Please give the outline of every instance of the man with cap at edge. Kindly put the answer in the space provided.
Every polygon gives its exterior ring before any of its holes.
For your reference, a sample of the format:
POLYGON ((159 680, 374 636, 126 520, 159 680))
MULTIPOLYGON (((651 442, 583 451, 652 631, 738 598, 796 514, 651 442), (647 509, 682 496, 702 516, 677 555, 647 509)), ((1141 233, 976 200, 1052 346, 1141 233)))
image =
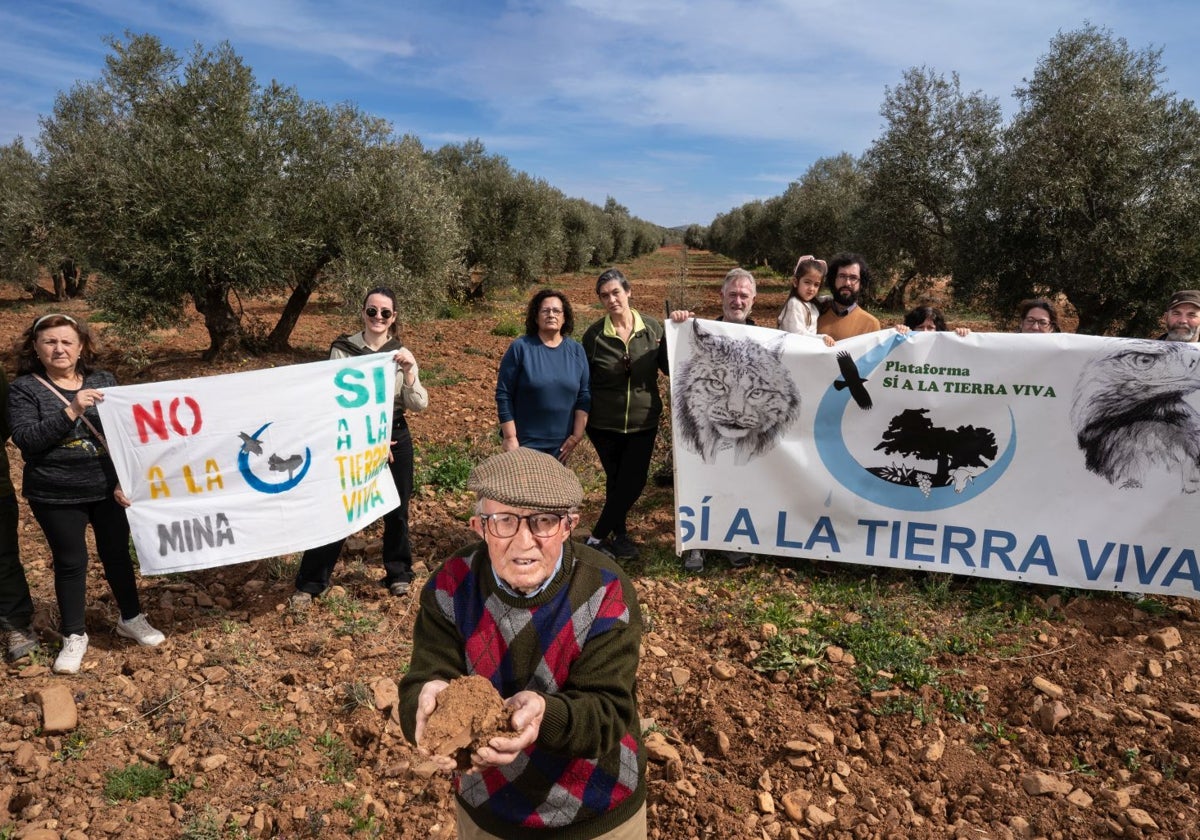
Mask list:
POLYGON ((479 674, 492 682, 512 712, 513 737, 497 737, 471 755, 472 767, 464 773, 456 773, 454 757, 432 756, 439 769, 454 773, 459 838, 563 838, 629 840, 646 838, 645 757, 635 688, 642 623, 635 590, 617 562, 571 539, 584 493, 576 475, 550 455, 523 447, 489 457, 472 470, 467 486, 478 496, 470 526, 481 539, 442 563, 422 588, 413 634, 413 655, 400 687, 400 718, 405 736, 423 752, 422 735, 439 693, 456 677, 479 674))
POLYGON ((1159 337, 1160 340, 1188 342, 1200 342, 1200 290, 1181 290, 1173 293, 1164 316, 1167 332, 1159 337))

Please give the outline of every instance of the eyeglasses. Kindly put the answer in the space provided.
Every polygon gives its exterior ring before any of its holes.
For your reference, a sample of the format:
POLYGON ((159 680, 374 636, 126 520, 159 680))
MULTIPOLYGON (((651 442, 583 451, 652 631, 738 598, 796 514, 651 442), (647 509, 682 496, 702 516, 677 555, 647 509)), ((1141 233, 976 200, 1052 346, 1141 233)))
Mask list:
POLYGON ((394 312, 389 309, 377 309, 375 306, 365 307, 364 311, 367 316, 371 318, 379 317, 384 320, 388 320, 393 316, 394 312))
POLYGON ((1026 318, 1023 322, 1026 326, 1036 327, 1040 329, 1044 329, 1051 326, 1051 321, 1047 319, 1026 318))
POLYGON ((857 275, 852 275, 840 273, 836 275, 836 280, 840 282, 855 283, 861 283, 861 277, 857 275))
POLYGON ((518 514, 506 513, 481 514, 480 519, 484 522, 489 533, 496 538, 512 538, 519 532, 520 524, 523 520, 533 536, 545 538, 553 536, 559 532, 565 514, 542 512, 525 515, 518 514))
POLYGON ((627 351, 622 357, 622 361, 626 375, 631 377, 632 369, 632 359, 627 351))
POLYGON ((544 308, 539 311, 540 316, 559 316, 563 314, 564 310, 560 308, 544 308))

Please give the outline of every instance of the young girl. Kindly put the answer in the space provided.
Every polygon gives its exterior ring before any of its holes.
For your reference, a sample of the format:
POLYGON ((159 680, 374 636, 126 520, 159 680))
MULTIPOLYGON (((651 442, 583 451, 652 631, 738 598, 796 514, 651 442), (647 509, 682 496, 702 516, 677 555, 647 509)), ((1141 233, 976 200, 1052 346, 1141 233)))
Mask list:
POLYGON ((821 286, 827 270, 827 263, 810 255, 801 256, 794 271, 791 292, 777 320, 778 328, 795 334, 816 336, 822 338, 827 346, 833 346, 835 341, 827 335, 818 335, 816 328, 820 310, 814 301, 821 286))

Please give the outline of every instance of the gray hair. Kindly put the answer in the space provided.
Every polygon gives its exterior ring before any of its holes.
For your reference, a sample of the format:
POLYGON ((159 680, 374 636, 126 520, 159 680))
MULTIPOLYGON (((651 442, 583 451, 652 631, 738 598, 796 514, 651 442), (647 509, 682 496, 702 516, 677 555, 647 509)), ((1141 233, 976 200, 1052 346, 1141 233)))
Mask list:
POLYGON ((739 267, 731 270, 727 273, 723 281, 721 289, 723 295, 731 282, 737 279, 745 279, 749 281, 756 294, 756 281, 752 274, 748 271, 739 267))

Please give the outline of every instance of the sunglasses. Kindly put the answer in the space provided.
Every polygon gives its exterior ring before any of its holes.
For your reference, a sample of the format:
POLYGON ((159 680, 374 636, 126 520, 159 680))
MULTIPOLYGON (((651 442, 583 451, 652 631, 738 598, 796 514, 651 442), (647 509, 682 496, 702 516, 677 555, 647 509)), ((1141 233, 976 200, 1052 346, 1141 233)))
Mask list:
POLYGON ((373 318, 377 316, 385 320, 390 319, 394 313, 391 309, 378 309, 373 306, 368 306, 364 311, 367 316, 373 318))

